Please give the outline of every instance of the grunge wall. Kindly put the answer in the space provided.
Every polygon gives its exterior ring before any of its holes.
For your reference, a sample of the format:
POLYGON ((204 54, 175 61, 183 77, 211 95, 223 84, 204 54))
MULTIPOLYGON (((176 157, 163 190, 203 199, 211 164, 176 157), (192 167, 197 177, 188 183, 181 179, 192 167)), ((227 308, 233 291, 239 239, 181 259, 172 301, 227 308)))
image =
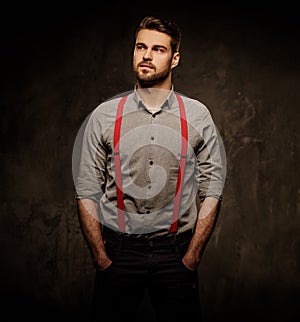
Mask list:
MULTIPOLYGON (((130 70, 134 28, 144 15, 157 14, 173 18, 180 26, 183 34, 181 63, 174 72, 175 90, 202 101, 210 110, 223 138, 227 154, 228 171, 221 214, 199 269, 202 309, 205 322, 217 321, 221 318, 233 321, 251 321, 261 318, 271 321, 294 321, 299 314, 298 306, 300 294, 299 145, 299 24, 293 9, 287 2, 283 8, 245 3, 244 9, 235 5, 207 5, 174 2, 165 10, 153 1, 148 6, 137 3, 125 4, 115 1, 106 8, 100 6, 63 8, 53 6, 37 7, 35 13, 26 7, 9 7, 3 11, 1 26, 1 194, 0 200, 1 280, 1 304, 10 319, 28 317, 34 320, 51 320, 60 314, 64 317, 84 322, 89 308, 94 273, 89 254, 81 233, 77 216, 72 175, 72 149, 78 130, 88 114, 102 101, 118 93, 132 89, 135 81, 130 70)), ((140 321, 152 321, 152 313, 146 298, 140 313, 140 321)))

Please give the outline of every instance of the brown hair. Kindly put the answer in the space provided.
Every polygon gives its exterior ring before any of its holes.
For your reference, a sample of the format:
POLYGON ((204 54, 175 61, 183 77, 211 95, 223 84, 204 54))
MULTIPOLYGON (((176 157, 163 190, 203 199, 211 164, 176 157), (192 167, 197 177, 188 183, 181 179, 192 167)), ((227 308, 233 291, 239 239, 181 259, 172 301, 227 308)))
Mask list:
POLYGON ((179 51, 181 39, 181 33, 178 27, 173 21, 156 17, 150 16, 143 18, 138 27, 135 34, 135 38, 136 38, 139 31, 143 29, 154 30, 164 33, 170 36, 171 38, 171 44, 172 52, 174 53, 179 51))

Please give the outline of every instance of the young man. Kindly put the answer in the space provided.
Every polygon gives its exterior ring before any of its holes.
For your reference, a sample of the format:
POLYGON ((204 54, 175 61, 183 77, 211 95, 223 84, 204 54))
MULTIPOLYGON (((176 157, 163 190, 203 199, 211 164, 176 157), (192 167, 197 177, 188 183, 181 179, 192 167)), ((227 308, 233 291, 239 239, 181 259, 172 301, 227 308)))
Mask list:
POLYGON ((133 66, 137 81, 133 91, 115 97, 99 105, 88 118, 80 146, 81 155, 78 172, 75 176, 80 223, 96 268, 95 289, 93 308, 93 320, 106 321, 134 321, 138 307, 147 288, 157 321, 200 321, 199 294, 197 268, 206 245, 212 233, 219 211, 225 177, 225 155, 221 139, 207 108, 199 102, 174 92, 172 82, 172 71, 179 63, 181 34, 175 23, 154 17, 145 17, 136 31, 133 66))

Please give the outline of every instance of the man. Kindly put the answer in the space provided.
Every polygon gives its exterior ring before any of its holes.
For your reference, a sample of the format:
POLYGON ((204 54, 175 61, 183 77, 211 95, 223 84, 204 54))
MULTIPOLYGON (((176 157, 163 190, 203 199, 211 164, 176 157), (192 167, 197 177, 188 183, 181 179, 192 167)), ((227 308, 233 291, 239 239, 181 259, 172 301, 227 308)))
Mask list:
POLYGON ((181 34, 175 23, 155 17, 145 17, 136 31, 133 66, 137 81, 134 91, 114 97, 101 104, 92 112, 85 125, 79 148, 73 149, 81 152, 78 170, 75 175, 80 223, 92 256, 96 271, 93 311, 93 320, 106 321, 135 321, 137 310, 147 288, 157 321, 200 321, 200 316, 197 268, 206 245, 213 231, 219 211, 225 177, 225 155, 222 143, 208 109, 198 101, 175 93, 172 82, 172 71, 179 63, 181 34))

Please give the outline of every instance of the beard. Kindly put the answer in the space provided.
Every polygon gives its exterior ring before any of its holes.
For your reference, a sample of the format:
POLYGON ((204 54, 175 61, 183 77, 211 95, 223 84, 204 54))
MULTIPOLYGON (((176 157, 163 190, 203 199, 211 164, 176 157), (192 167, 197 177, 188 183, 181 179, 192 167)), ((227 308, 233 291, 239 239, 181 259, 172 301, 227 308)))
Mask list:
POLYGON ((171 71, 171 60, 167 68, 164 70, 158 73, 150 74, 142 72, 144 71, 139 71, 138 68, 135 68, 134 70, 136 77, 136 78, 142 87, 151 87, 164 81, 169 75, 171 71))

